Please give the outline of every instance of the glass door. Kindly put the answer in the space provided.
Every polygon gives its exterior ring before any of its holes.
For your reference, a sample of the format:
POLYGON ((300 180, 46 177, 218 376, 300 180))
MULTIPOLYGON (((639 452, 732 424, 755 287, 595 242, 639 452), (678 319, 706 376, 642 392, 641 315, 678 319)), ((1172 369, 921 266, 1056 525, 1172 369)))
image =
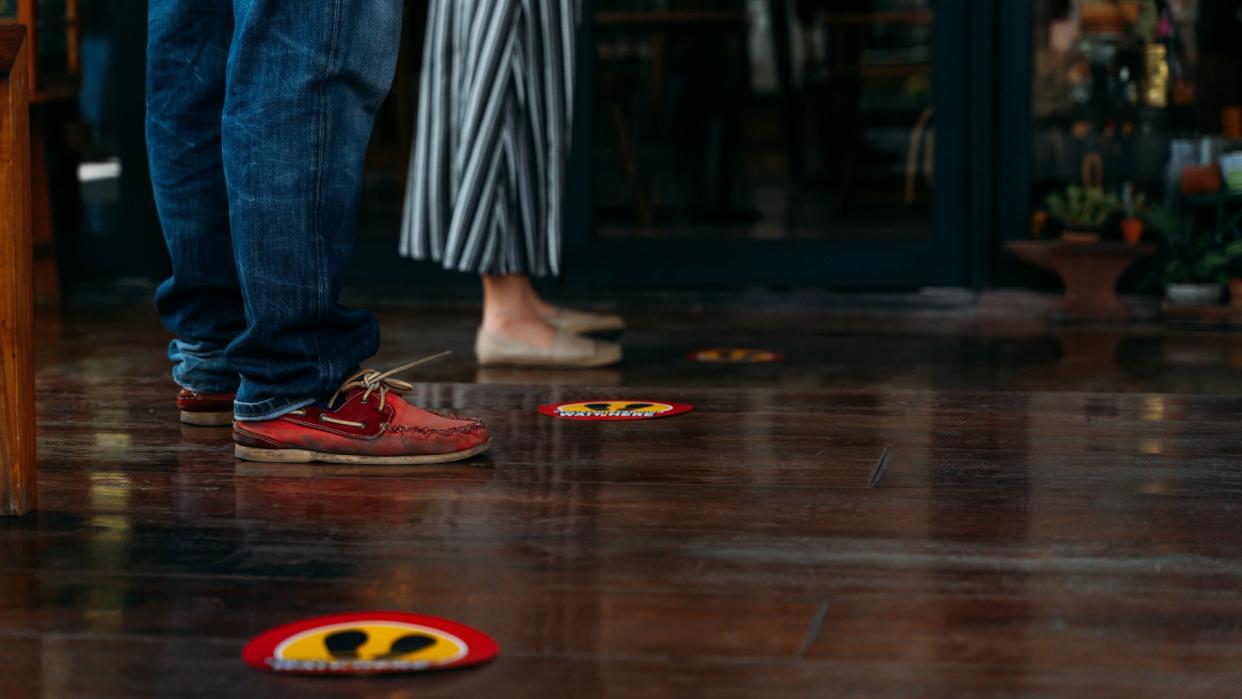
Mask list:
POLYGON ((961 284, 964 280, 963 149, 966 9, 962 3, 910 0, 598 0, 586 3, 585 56, 589 87, 580 90, 578 138, 589 139, 576 164, 577 239, 567 242, 568 274, 578 283, 586 275, 608 283, 666 281, 672 284, 784 283, 850 287, 909 287, 961 284))

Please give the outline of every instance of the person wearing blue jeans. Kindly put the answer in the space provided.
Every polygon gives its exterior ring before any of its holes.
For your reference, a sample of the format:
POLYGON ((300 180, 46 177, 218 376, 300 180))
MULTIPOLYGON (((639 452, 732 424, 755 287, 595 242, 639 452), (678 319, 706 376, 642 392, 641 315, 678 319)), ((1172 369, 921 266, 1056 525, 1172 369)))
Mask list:
POLYGON ((176 336, 169 349, 183 417, 197 424, 235 422, 237 453, 244 458, 277 461, 387 459, 449 460, 491 442, 480 420, 456 420, 410 406, 396 394, 409 386, 385 373, 357 369, 378 349, 380 333, 372 314, 340 305, 341 276, 352 254, 365 153, 376 113, 392 82, 400 38, 403 0, 153 0, 149 4, 146 130, 153 188, 173 271, 157 292, 156 303, 162 323, 176 336), (440 430, 470 437, 449 440, 440 430), (426 432, 428 444, 410 436, 426 432))

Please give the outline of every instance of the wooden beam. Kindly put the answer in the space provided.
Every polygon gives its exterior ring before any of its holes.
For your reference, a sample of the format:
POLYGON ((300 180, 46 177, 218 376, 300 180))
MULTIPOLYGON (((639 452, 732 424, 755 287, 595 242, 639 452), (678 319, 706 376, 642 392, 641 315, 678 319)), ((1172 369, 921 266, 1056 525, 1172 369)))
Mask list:
MULTIPOLYGON (((27 27, 26 45, 30 47, 38 47, 37 9, 35 0, 17 0, 17 22, 27 27)), ((35 49, 27 49, 26 69, 29 74, 29 90, 28 97, 38 90, 40 83, 38 54, 31 55, 35 49)))
POLYGON ((67 62, 68 71, 75 80, 74 84, 76 85, 81 73, 81 22, 79 8, 79 0, 66 0, 65 7, 67 62))
POLYGON ((0 28, 0 516, 21 515, 35 508, 36 502, 36 466, 33 352, 33 298, 31 220, 28 45, 24 25, 2 24, 0 28))

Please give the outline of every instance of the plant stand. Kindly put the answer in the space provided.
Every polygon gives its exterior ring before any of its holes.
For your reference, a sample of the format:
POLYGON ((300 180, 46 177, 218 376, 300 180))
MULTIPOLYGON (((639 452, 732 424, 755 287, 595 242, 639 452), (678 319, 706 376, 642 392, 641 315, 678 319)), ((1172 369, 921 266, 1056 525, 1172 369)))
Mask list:
POLYGON ((1155 246, 1148 244, 1133 245, 1117 242, 1104 242, 1088 244, 1057 241, 1013 241, 1004 245, 1008 251, 1031 265, 1056 273, 1064 283, 1065 293, 1060 305, 1058 317, 1065 320, 1128 320, 1133 313, 1116 295, 1116 284, 1122 273, 1137 260, 1155 253, 1155 246))

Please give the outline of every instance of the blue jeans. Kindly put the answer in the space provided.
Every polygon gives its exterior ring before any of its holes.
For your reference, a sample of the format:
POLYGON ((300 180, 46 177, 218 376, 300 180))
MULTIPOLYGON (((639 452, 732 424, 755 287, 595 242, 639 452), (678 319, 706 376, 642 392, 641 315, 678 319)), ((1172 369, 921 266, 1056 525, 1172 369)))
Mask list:
POLYGON ((176 337, 169 350, 174 380, 183 387, 207 393, 237 392, 235 409, 238 419, 270 419, 330 395, 347 375, 379 348, 379 329, 372 314, 338 304, 342 273, 352 255, 365 152, 377 110, 392 83, 400 37, 402 0, 150 0, 147 83, 147 134, 152 183, 174 273, 157 291, 156 304, 163 324, 176 337))

